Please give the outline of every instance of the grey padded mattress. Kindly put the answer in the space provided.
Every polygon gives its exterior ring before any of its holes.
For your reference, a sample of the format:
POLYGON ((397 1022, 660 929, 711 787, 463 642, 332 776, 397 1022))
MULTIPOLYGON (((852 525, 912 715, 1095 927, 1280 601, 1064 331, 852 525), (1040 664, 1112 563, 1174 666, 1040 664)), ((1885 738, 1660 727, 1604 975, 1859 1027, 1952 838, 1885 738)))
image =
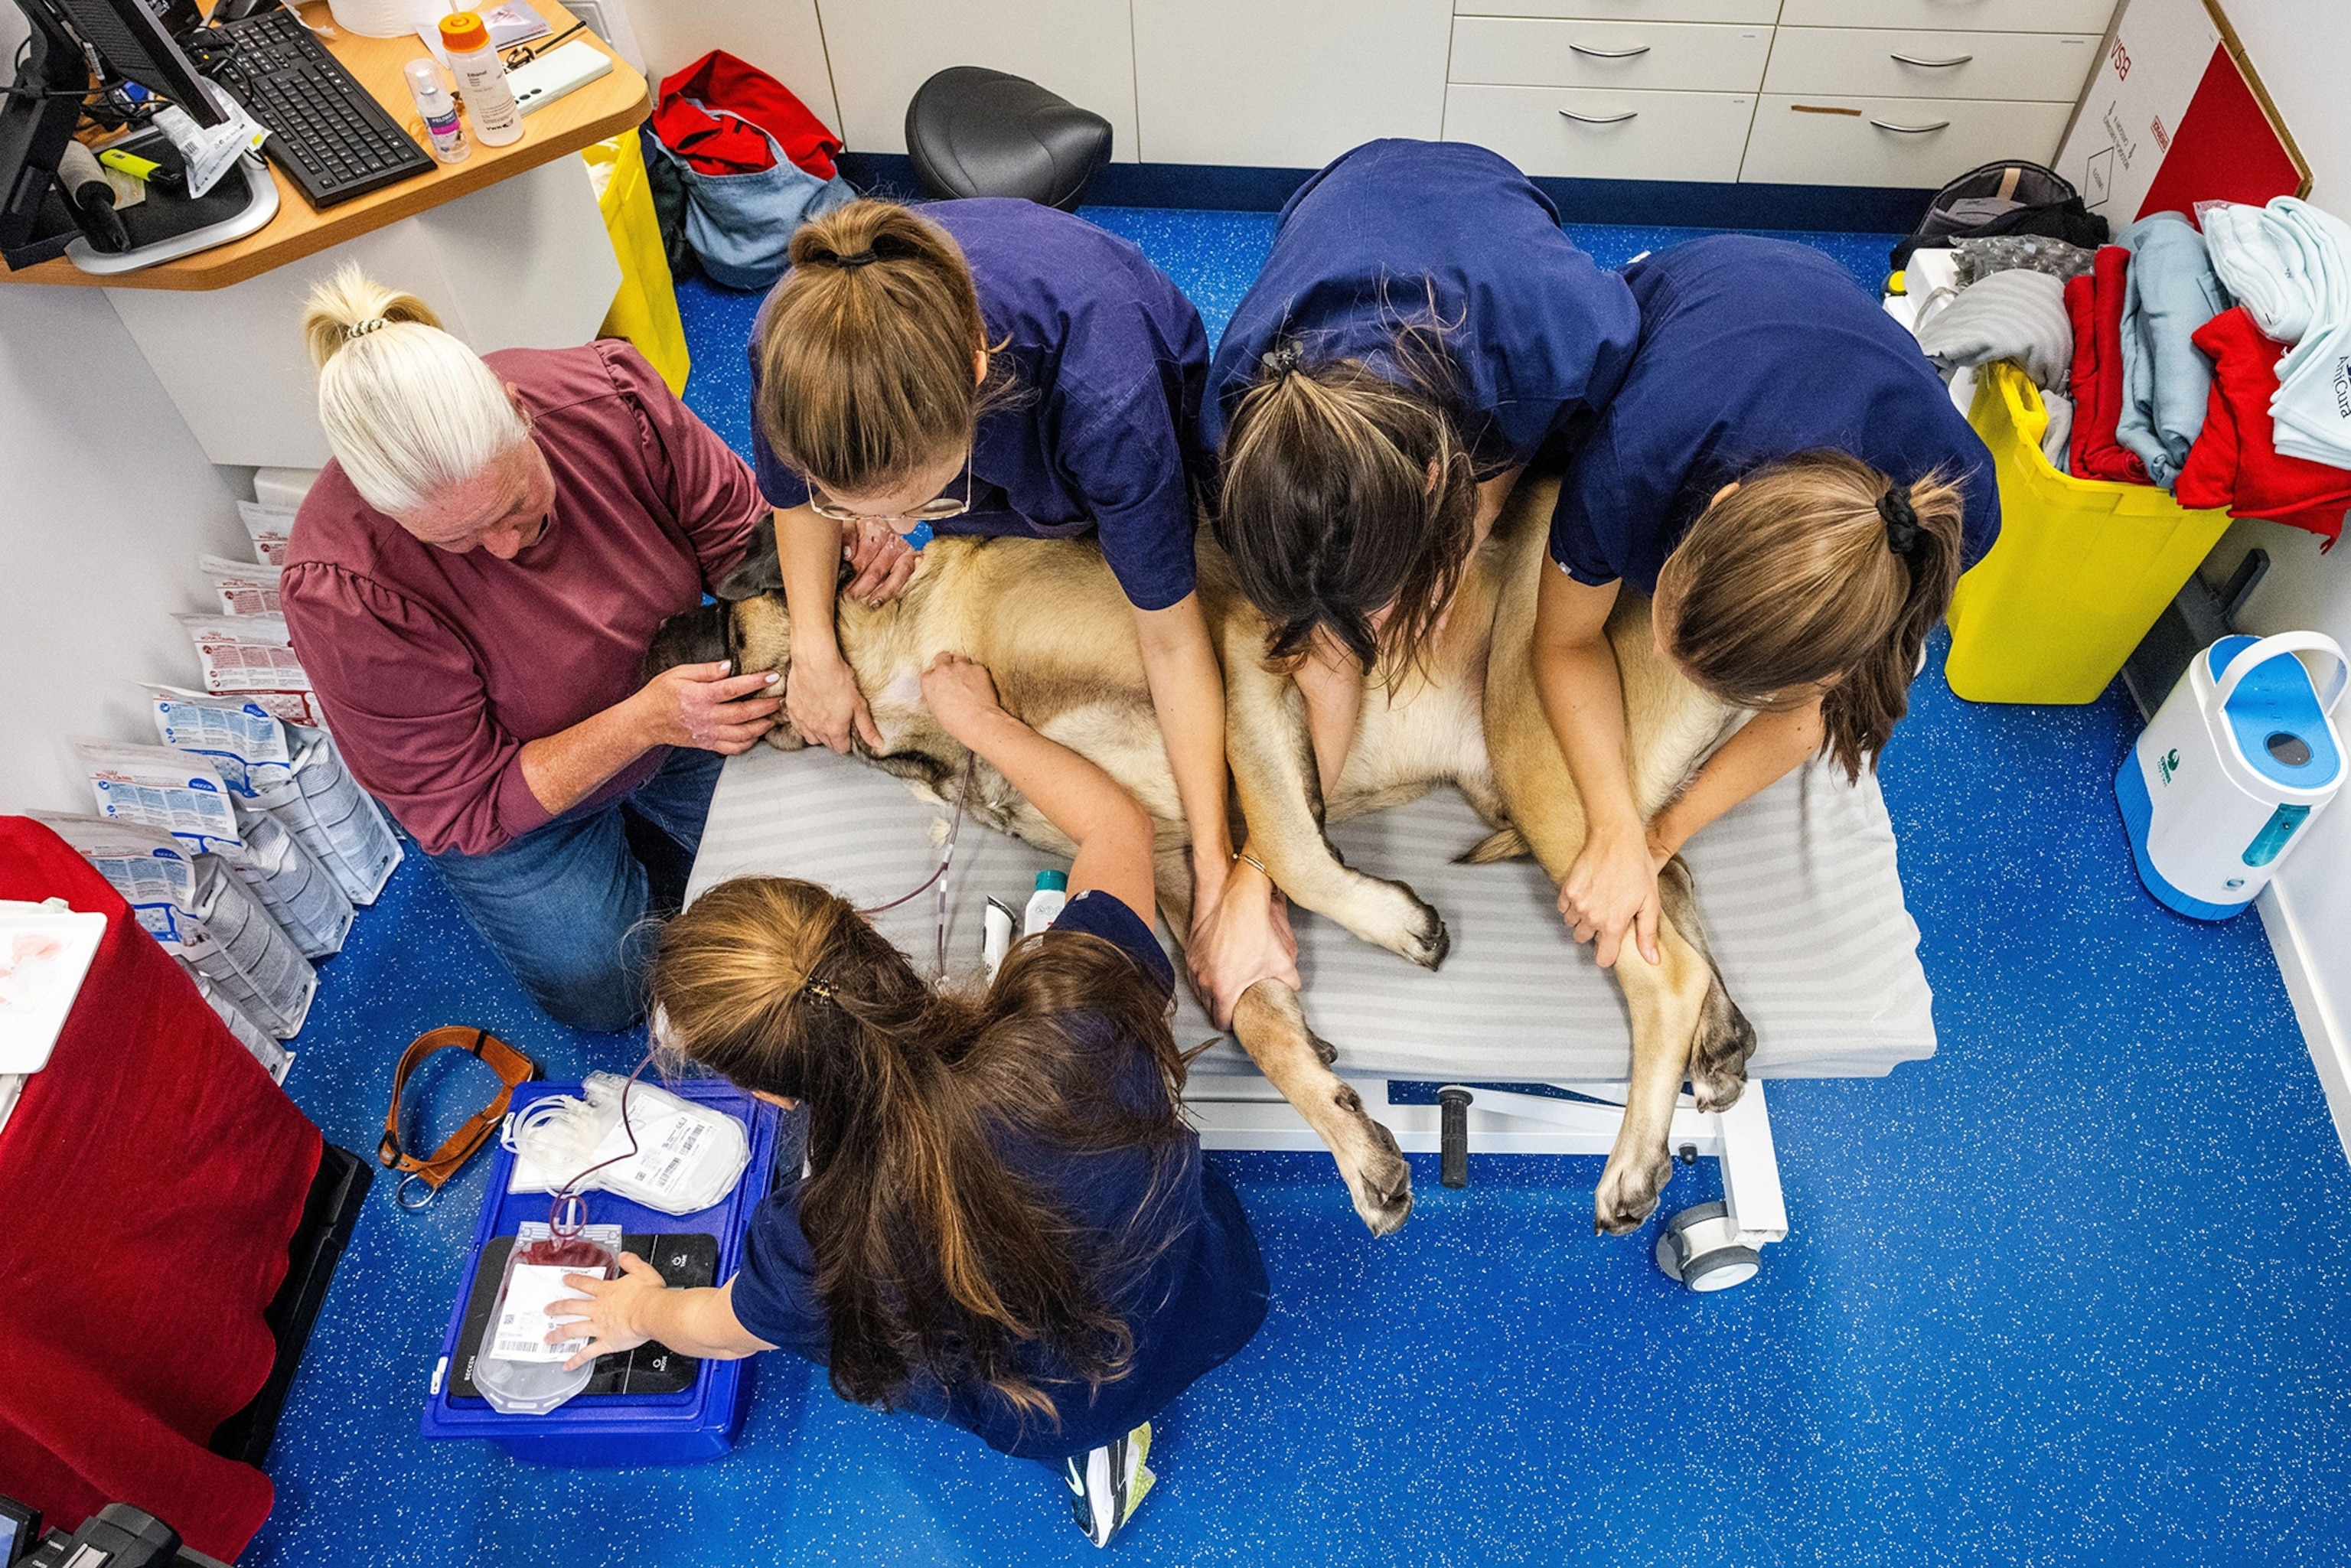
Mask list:
MULTIPOLYGON (((1408 882, 1446 916, 1454 942, 1442 970, 1428 973, 1306 911, 1294 911, 1309 1019, 1340 1050, 1338 1071, 1354 1076, 1461 1080, 1617 1080, 1628 1075, 1629 1024, 1620 991, 1562 926, 1550 882, 1531 859, 1481 867, 1450 863, 1487 832, 1461 796, 1447 788, 1409 805, 1340 825, 1332 834, 1350 865, 1408 882)), ((1693 841, 1686 852, 1715 955, 1732 995, 1756 1027, 1760 1043, 1750 1070, 1759 1077, 1876 1076, 1935 1051, 1930 991, 1917 956, 1917 928, 1904 907, 1892 830, 1874 776, 1855 787, 1815 764, 1732 810, 1693 841)), ((739 874, 788 874, 829 884, 862 907, 901 895, 934 868, 950 812, 876 769, 817 748, 788 754, 762 746, 726 764, 700 847, 691 893, 739 874)), ((984 900, 990 894, 1020 909, 1040 869, 1064 863, 1027 843, 967 821, 950 877, 946 956, 957 972, 979 965, 984 900)), ((876 921, 927 975, 935 968, 935 889, 876 921)), ((1188 1048, 1217 1033, 1186 989, 1176 1018, 1177 1040, 1188 1048)), ((1196 1062, 1195 1074, 1254 1071, 1229 1040, 1196 1062)))

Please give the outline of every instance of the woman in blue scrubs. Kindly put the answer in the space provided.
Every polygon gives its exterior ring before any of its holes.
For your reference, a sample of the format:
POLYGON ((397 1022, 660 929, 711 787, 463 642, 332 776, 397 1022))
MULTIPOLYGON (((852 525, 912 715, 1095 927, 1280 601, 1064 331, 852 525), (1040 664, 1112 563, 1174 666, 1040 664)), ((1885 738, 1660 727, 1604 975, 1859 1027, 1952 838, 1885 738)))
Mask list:
POLYGON ((984 667, 948 655, 924 674, 925 697, 946 729, 1003 772, 1076 846, 1068 904, 1049 931, 1015 947, 985 993, 934 988, 860 914, 824 888, 778 878, 743 878, 716 886, 663 930, 650 983, 658 1042, 776 1104, 808 1108, 807 1176, 791 1171, 753 1213, 740 1270, 721 1287, 670 1290, 650 1263, 624 1255, 621 1279, 566 1278, 590 1299, 555 1302, 550 1342, 589 1338, 574 1363, 655 1339, 685 1355, 734 1358, 780 1347, 826 1367, 843 1398, 926 1416, 974 1433, 1000 1452, 1045 1462, 1065 1483, 1080 1527, 1104 1546, 1149 1490, 1150 1422, 1169 1402, 1251 1339, 1267 1312, 1268 1279, 1246 1216, 1180 1112, 1186 1061, 1169 1029, 1173 974, 1154 936, 1154 823, 1103 771, 1002 711, 984 667))
POLYGON ((1992 547, 2000 524, 1991 458, 1910 336, 1834 261, 1810 246, 1729 235, 1684 244, 1635 263, 1625 275, 1641 310, 1640 346, 1608 406, 1572 460, 1560 493, 1537 617, 1536 675, 1547 716, 1586 806, 1591 837, 1560 890, 1560 911, 1603 965, 1613 965, 1627 934, 1654 963, 1657 870, 1701 827, 1819 753, 1830 756, 1852 779, 1872 765, 1907 709, 1907 691, 1959 574, 1992 547), (1635 810, 1627 768, 1624 694, 1604 624, 1624 586, 1652 596, 1657 645, 1696 685, 1756 715, 1708 761, 1688 788, 1646 823, 1635 810))
POLYGON ((1541 446, 1605 405, 1634 351, 1639 317, 1628 288, 1570 242, 1549 199, 1504 158, 1469 144, 1388 140, 1359 146, 1320 172, 1284 206, 1270 260, 1232 319, 1210 369, 1202 429, 1222 457, 1217 528, 1246 594, 1271 622, 1270 653, 1294 662, 1326 791, 1343 769, 1368 674, 1415 661, 1437 632, 1464 565, 1491 528, 1519 473, 1541 446))
POLYGON ((1223 681, 1195 588, 1196 477, 1204 459, 1196 424, 1208 357, 1197 311, 1136 247, 1071 215, 1025 201, 977 198, 913 209, 862 200, 802 227, 790 246, 790 267, 765 304, 752 341, 755 458, 761 490, 772 506, 793 643, 785 711, 800 734, 844 753, 856 737, 878 746, 880 735, 835 642, 832 610, 844 549, 857 567, 846 591, 876 604, 896 594, 915 570, 919 542, 936 533, 1095 538, 1133 608, 1144 665, 1191 838, 1196 902, 1186 948, 1194 977, 1220 1023, 1249 984, 1268 976, 1296 984, 1295 943, 1268 889, 1226 897, 1236 852, 1228 824, 1223 681))

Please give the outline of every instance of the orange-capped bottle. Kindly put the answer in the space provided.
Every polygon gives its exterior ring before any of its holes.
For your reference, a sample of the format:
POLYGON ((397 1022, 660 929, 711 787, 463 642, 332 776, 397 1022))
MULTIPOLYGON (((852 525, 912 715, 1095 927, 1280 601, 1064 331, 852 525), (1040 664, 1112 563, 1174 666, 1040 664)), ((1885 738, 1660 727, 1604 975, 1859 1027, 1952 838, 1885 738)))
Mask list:
POLYGON ((486 146, 502 146, 519 140, 524 132, 523 119, 507 79, 504 64, 491 42, 486 26, 476 13, 463 10, 443 17, 438 24, 441 41, 476 138, 486 146))

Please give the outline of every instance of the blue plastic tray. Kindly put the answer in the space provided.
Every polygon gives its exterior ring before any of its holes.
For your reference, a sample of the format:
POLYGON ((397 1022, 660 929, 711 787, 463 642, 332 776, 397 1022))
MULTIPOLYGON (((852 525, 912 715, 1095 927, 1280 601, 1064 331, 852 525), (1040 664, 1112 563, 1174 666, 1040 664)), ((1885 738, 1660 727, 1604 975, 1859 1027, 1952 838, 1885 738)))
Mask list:
MULTIPOLYGON (((546 1220, 548 1194, 507 1192, 516 1155, 494 1145, 486 1193, 421 1422, 426 1439, 487 1439, 519 1459, 549 1465, 582 1468, 692 1463, 731 1453, 748 1409, 753 1360, 703 1361, 692 1387, 675 1395, 580 1396, 541 1416, 499 1415, 482 1398, 454 1395, 449 1374, 472 1349, 458 1346, 466 1297, 485 1248, 496 1238, 516 1234, 522 1223, 546 1220)), ((750 1136, 750 1162, 735 1189, 717 1206, 686 1216, 665 1215, 600 1191, 587 1195, 591 1224, 618 1224, 626 1234, 704 1232, 718 1238, 716 1281, 722 1283, 737 1270, 750 1211, 768 1190, 780 1113, 722 1081, 690 1080, 666 1087, 684 1098, 721 1109, 745 1122, 750 1136)), ((579 1084, 529 1083, 516 1090, 511 1109, 519 1113, 542 1095, 581 1092, 579 1084)))

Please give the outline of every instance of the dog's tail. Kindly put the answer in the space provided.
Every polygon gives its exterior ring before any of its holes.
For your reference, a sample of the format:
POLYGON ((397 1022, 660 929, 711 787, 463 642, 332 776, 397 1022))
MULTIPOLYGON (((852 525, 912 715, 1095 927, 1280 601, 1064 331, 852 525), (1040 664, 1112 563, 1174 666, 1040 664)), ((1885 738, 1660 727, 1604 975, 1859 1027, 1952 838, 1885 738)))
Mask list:
POLYGON ((1520 830, 1513 826, 1506 826, 1492 833, 1458 857, 1454 863, 1483 865, 1527 856, 1531 853, 1531 847, 1520 830))

